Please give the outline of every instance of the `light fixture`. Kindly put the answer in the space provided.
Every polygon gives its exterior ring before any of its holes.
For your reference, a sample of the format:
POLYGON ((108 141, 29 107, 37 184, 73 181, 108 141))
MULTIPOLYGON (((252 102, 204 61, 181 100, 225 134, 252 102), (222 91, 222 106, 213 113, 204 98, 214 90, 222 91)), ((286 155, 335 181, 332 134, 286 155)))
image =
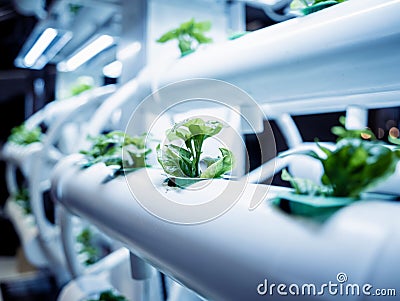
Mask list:
POLYGON ((24 64, 28 67, 32 67, 45 50, 51 43, 54 40, 58 33, 56 29, 52 28, 47 28, 41 35, 33 46, 26 55, 24 59, 24 64))
POLYGON ((68 31, 63 30, 59 30, 52 27, 48 27, 44 29, 43 28, 36 30, 32 33, 25 44, 23 48, 18 55, 14 62, 15 66, 22 68, 41 69, 59 52, 72 37, 72 33, 68 31))
POLYGON ((73 71, 94 57, 98 54, 114 44, 115 42, 113 37, 109 35, 101 35, 85 46, 68 59, 59 63, 56 68, 60 71, 73 71))
POLYGON ((117 60, 103 67, 103 75, 110 78, 119 78, 122 72, 122 63, 119 61, 117 60))
POLYGON ((142 45, 140 42, 136 41, 125 46, 125 47, 118 51, 117 56, 118 60, 122 60, 122 61, 130 58, 138 54, 142 47, 142 45))

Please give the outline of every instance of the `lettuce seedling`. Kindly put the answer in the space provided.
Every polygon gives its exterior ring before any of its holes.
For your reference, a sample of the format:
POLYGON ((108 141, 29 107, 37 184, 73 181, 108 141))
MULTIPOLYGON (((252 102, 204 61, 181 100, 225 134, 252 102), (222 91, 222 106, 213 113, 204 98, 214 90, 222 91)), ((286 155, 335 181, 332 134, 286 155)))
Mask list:
POLYGON ((113 166, 116 171, 115 174, 116 175, 135 170, 139 168, 148 167, 146 163, 147 155, 151 154, 151 149, 146 147, 145 142, 147 135, 143 134, 139 136, 132 137, 120 131, 114 131, 109 133, 100 135, 96 137, 88 137, 93 143, 91 150, 83 150, 79 152, 86 156, 86 160, 82 167, 88 167, 101 162, 108 166, 113 166), (127 154, 126 159, 123 159, 123 151, 127 154))
POLYGON ((76 240, 80 246, 79 250, 79 254, 83 254, 85 257, 84 264, 87 266, 91 265, 97 262, 100 258, 99 250, 96 249, 93 245, 93 235, 90 229, 89 228, 85 228, 77 235, 76 240))
POLYGON ((13 198, 17 204, 21 207, 25 215, 26 214, 27 215, 32 213, 32 210, 30 202, 29 190, 27 188, 23 187, 20 187, 13 196, 13 198))
POLYGON ((393 150, 379 142, 368 141, 356 138, 343 138, 337 144, 335 150, 332 151, 319 145, 319 147, 327 156, 321 157, 311 150, 308 155, 320 161, 323 165, 324 173, 320 181, 325 185, 332 188, 332 196, 345 197, 357 197, 365 190, 372 187, 394 173, 397 163, 400 158, 400 150, 393 150))
POLYGON ((11 134, 8 138, 8 141, 19 145, 28 145, 32 143, 39 142, 41 141, 42 137, 42 133, 40 127, 35 127, 31 129, 28 129, 24 123, 11 129, 11 134))
POLYGON ((182 56, 186 55, 195 51, 200 44, 204 44, 213 42, 211 38, 205 36, 204 33, 211 29, 211 23, 208 21, 200 22, 196 22, 193 18, 188 21, 183 23, 177 28, 169 31, 162 35, 156 42, 163 43, 173 40, 178 40, 178 46, 182 56))
POLYGON ((321 182, 323 186, 317 189, 313 185, 311 189, 307 188, 301 190, 295 187, 305 187, 302 183, 303 179, 289 178, 288 174, 284 173, 282 178, 291 182, 297 193, 312 194, 319 190, 323 192, 322 194, 339 197, 352 197, 357 198, 364 191, 375 186, 382 181, 394 173, 397 164, 400 159, 400 150, 391 148, 378 141, 371 141, 363 139, 363 134, 373 135, 369 130, 363 131, 346 130, 344 128, 340 130, 332 130, 340 134, 338 141, 333 150, 327 148, 317 143, 318 146, 324 155, 320 155, 313 151, 308 151, 297 153, 309 156, 318 160, 322 163, 324 172, 321 178, 321 182))
POLYGON ((170 176, 178 177, 201 178, 219 178, 224 174, 232 170, 234 163, 233 153, 229 150, 225 148, 219 148, 222 157, 214 158, 206 157, 201 159, 203 143, 208 138, 216 135, 223 129, 223 124, 218 121, 205 121, 200 118, 193 118, 174 125, 171 129, 167 130, 166 134, 169 141, 175 141, 180 143, 179 146, 171 143, 163 146, 157 145, 157 157, 158 161, 166 173, 170 176), (201 168, 203 165, 203 171, 201 168))

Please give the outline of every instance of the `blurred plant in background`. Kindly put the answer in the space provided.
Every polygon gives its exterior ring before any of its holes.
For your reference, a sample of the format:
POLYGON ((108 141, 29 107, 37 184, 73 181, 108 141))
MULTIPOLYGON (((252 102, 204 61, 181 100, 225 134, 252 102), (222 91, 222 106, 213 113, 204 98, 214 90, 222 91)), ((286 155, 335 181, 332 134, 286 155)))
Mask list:
POLYGON ((78 95, 83 92, 91 89, 94 88, 95 85, 94 80, 92 77, 86 76, 81 76, 77 78, 77 79, 73 84, 71 88, 71 95, 74 96, 78 95))
POLYGON ((293 0, 290 6, 291 10, 296 11, 301 15, 307 15, 326 8, 337 4, 340 3, 347 1, 348 0, 293 0))
POLYGON ((200 44, 204 44, 211 43, 212 39, 203 34, 211 29, 211 22, 207 21, 201 22, 195 22, 194 18, 188 21, 183 23, 177 28, 171 30, 162 35, 156 42, 165 43, 172 40, 178 40, 178 46, 182 56, 184 56, 195 51, 200 44))
POLYGON ((10 136, 8 137, 8 141, 19 145, 28 145, 32 143, 39 142, 41 141, 43 135, 40 128, 39 127, 35 127, 31 129, 28 129, 25 124, 26 123, 24 123, 20 125, 13 128, 12 128, 10 136))

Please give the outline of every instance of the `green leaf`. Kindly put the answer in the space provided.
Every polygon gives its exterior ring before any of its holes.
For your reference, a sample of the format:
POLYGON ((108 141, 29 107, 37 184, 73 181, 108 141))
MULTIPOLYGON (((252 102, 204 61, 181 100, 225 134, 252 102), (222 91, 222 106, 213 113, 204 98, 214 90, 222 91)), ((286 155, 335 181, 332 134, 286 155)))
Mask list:
POLYGON ((212 42, 212 39, 204 35, 204 32, 209 30, 211 27, 211 23, 207 21, 203 22, 196 22, 193 18, 188 21, 181 24, 179 27, 169 31, 161 36, 156 42, 164 43, 168 41, 178 39, 178 46, 182 56, 186 55, 195 51, 198 45, 212 42))
POLYGON ((182 33, 188 33, 192 31, 195 25, 195 21, 194 18, 193 18, 188 21, 183 23, 179 26, 179 31, 182 33))
POLYGON ((340 116, 339 118, 339 122, 344 128, 346 124, 346 117, 344 116, 340 116))
POLYGON ((394 172, 399 159, 397 152, 392 150, 381 143, 361 140, 354 138, 341 139, 334 152, 323 161, 324 173, 322 179, 323 183, 331 185, 333 189, 333 196, 352 197, 358 197, 360 193, 372 187, 389 176, 394 172))
POLYGON ((79 246, 79 254, 83 254, 85 256, 84 263, 86 265, 91 265, 97 262, 100 258, 100 252, 97 248, 93 246, 93 234, 90 229, 86 227, 77 235, 76 240, 79 246))
POLYGON ((303 194, 314 195, 324 195, 329 194, 330 190, 329 187, 318 185, 311 180, 309 179, 296 178, 291 176, 289 172, 285 169, 283 169, 281 174, 281 178, 282 180, 290 182, 290 183, 294 189, 296 194, 300 194, 305 195, 303 194))
POLYGON ((140 148, 135 145, 132 144, 125 147, 125 148, 131 159, 131 161, 127 162, 125 162, 125 165, 128 165, 128 168, 140 168, 147 167, 146 160, 147 155, 151 153, 151 149, 145 148, 140 148))
POLYGON ((390 135, 388 137, 388 141, 391 143, 396 145, 400 145, 400 138, 396 138, 390 135))
POLYGON ((200 164, 204 165, 206 170, 209 166, 213 164, 220 159, 218 158, 205 157, 201 159, 200 164))
POLYGON ((230 150, 223 148, 219 149, 222 155, 222 157, 220 158, 210 165, 209 165, 205 171, 201 173, 200 178, 218 178, 222 176, 224 174, 232 170, 234 165, 234 158, 233 154, 230 150))
POLYGON ((28 129, 25 124, 24 122, 23 124, 22 124, 11 129, 11 134, 8 138, 8 141, 20 145, 28 145, 32 143, 39 142, 41 141, 42 137, 42 133, 40 128, 39 127, 35 127, 31 129, 28 129))
POLYGON ((157 159, 160 164, 164 170, 168 175, 179 177, 184 177, 186 176, 181 167, 180 160, 181 162, 181 157, 179 156, 179 152, 178 152, 169 146, 167 145, 163 147, 163 149, 162 150, 159 144, 156 149, 157 153, 157 159))
POLYGON ((93 85, 83 83, 81 84, 76 85, 71 88, 71 95, 74 96, 78 95, 85 91, 89 90, 93 88, 93 85))
POLYGON ((306 7, 301 10, 304 15, 307 15, 324 9, 334 5, 338 4, 338 2, 333 0, 328 0, 326 1, 325 1, 317 3, 314 2, 314 4, 310 6, 306 7))
MULTIPOLYGON (((316 143, 318 147, 324 154, 328 156, 332 153, 330 149, 327 148, 320 144, 321 143, 316 142, 316 143)), ((316 158, 320 160, 321 160, 321 157, 317 155, 317 157, 313 154, 308 155, 315 158, 316 158)))
MULTIPOLYGON (((219 133, 223 129, 223 124, 218 121, 205 121, 200 118, 190 118, 176 124, 170 129, 166 131, 167 138, 171 141, 182 140, 182 146, 178 146, 173 144, 165 145, 162 150, 158 145, 157 152, 157 158, 164 171, 169 175, 177 177, 183 177, 198 178, 200 175, 200 166, 203 144, 206 139, 219 133)), ((233 157, 230 151, 224 149, 220 149, 223 157, 215 159, 211 164, 210 158, 202 162, 209 162, 205 169, 210 168, 205 175, 216 177, 221 175, 231 169, 233 164, 233 157), (214 163, 215 166, 211 167, 214 163)))
POLYGON ((193 136, 200 135, 204 135, 207 137, 205 138, 211 137, 217 134, 222 130, 223 126, 222 122, 216 121, 205 121, 200 118, 194 118, 186 121, 182 124, 182 125, 187 127, 193 136))
POLYGON ((337 136, 338 136, 337 142, 341 139, 348 138, 358 138, 368 140, 376 140, 376 136, 374 134, 370 129, 366 128, 367 129, 354 130, 350 130, 345 128, 345 125, 346 121, 344 116, 339 117, 339 122, 343 125, 341 126, 336 126, 332 127, 331 132, 337 136))
MULTIPOLYGON (((364 191, 376 185, 394 173, 399 159, 400 149, 392 149, 377 141, 364 140, 360 134, 361 131, 347 130, 342 127, 334 127, 333 132, 340 134, 343 138, 339 139, 333 151, 317 143, 326 156, 321 158, 317 153, 310 151, 293 152, 291 153, 286 152, 280 155, 279 157, 295 154, 306 155, 316 159, 322 163, 324 172, 321 177, 321 181, 323 185, 325 192, 332 196, 357 198, 364 191)), ((285 171, 283 174, 283 179, 291 182, 297 193, 305 193, 310 194, 316 190, 303 180, 293 178, 285 171)), ((345 124, 345 120, 341 118, 340 122, 345 124)))
POLYGON ((197 42, 202 44, 211 43, 213 41, 212 38, 207 37, 203 34, 198 32, 193 32, 189 35, 191 36, 197 40, 197 42))
POLYGON ((290 5, 290 8, 293 10, 297 10, 301 9, 310 5, 308 1, 304 0, 293 0, 290 5))
POLYGON ((26 214, 31 214, 32 212, 32 208, 30 202, 30 197, 28 188, 24 187, 20 187, 13 196, 13 198, 17 204, 21 207, 25 215, 26 214))
POLYGON ((202 32, 209 31, 211 29, 212 25, 210 21, 202 21, 204 22, 200 22, 194 23, 194 28, 198 31, 202 32))
POLYGON ((181 147, 171 144, 167 146, 172 149, 178 154, 180 158, 179 161, 179 165, 185 176, 190 177, 194 177, 196 176, 195 172, 196 172, 194 168, 193 169, 192 158, 192 153, 181 147))
POLYGON ((123 174, 123 171, 131 171, 137 168, 147 167, 146 162, 147 157, 152 151, 145 146, 147 134, 132 137, 121 131, 112 131, 112 132, 94 137, 87 137, 93 144, 91 150, 81 150, 80 153, 85 155, 86 161, 83 165, 83 167, 88 167, 101 162, 107 166, 111 166, 115 167, 116 171, 115 175, 123 174), (129 155, 128 160, 123 160, 122 155, 124 150, 129 155))
POLYGON ((179 32, 175 29, 169 31, 164 34, 158 39, 157 40, 158 43, 164 43, 171 40, 175 39, 179 37, 179 32))
POLYGON ((180 139, 184 141, 188 140, 191 136, 191 134, 188 129, 184 128, 179 125, 178 126, 174 126, 172 129, 168 129, 166 132, 166 134, 167 138, 171 141, 178 140, 180 139))

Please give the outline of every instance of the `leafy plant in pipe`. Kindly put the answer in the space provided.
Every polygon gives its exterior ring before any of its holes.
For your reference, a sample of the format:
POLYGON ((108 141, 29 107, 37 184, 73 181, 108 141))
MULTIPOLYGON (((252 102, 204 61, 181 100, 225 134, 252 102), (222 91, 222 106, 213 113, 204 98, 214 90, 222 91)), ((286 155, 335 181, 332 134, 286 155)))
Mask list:
POLYGON ((172 143, 157 146, 157 157, 158 161, 170 179, 176 184, 176 179, 185 179, 188 184, 200 179, 215 178, 219 178, 233 169, 234 163, 234 157, 231 151, 223 147, 219 148, 221 156, 215 158, 207 157, 202 157, 203 151, 203 145, 205 140, 218 134, 222 130, 224 126, 221 122, 214 120, 210 120, 206 121, 201 118, 191 118, 176 124, 166 132, 167 139, 172 143))
POLYGON ((8 141, 19 145, 28 145, 37 142, 41 142, 43 135, 41 130, 40 127, 34 127, 31 129, 27 128, 24 122, 22 124, 11 129, 11 133, 9 137, 8 136, 8 141))
POLYGON ((29 192, 28 188, 24 187, 20 187, 13 196, 13 198, 17 204, 21 207, 25 215, 32 214, 32 208, 30 203, 30 199, 29 192))
MULTIPOLYGON (((351 203, 362 198, 362 193, 373 187, 393 174, 400 159, 400 149, 391 148, 380 141, 376 140, 373 134, 369 129, 361 130, 348 130, 340 126, 332 128, 332 132, 339 135, 337 142, 332 148, 328 148, 317 142, 321 154, 311 150, 294 153, 291 154, 305 155, 315 159, 322 163, 323 173, 321 177, 321 184, 319 185, 308 179, 301 179, 293 177, 284 169, 282 173, 282 179, 290 182, 294 189, 294 193, 280 197, 273 202, 280 205, 283 198, 285 203, 291 202, 293 206, 288 206, 295 211, 301 211, 302 214, 311 215, 318 213, 319 208, 338 208, 351 203)), ((341 119, 341 123, 344 124, 344 119, 341 119)))
POLYGON ((203 34, 211 29, 211 23, 208 21, 200 22, 196 22, 194 18, 193 18, 188 21, 183 23, 177 28, 171 30, 162 35, 157 41, 159 43, 165 43, 174 40, 178 40, 178 46, 182 57, 193 52, 197 49, 200 44, 204 44, 211 43, 212 39, 203 34))
POLYGON ((112 131, 112 132, 88 138, 93 142, 91 149, 79 151, 86 156, 82 166, 86 168, 98 163, 102 163, 111 167, 114 171, 113 177, 127 172, 130 172, 144 167, 148 167, 147 162, 146 164, 147 156, 153 151, 146 146, 146 140, 147 134, 143 134, 139 136, 130 136, 121 131, 112 131), (127 155, 123 157, 123 151, 127 155))
POLYGON ((93 239, 93 234, 89 228, 85 228, 77 235, 76 240, 79 246, 79 254, 83 255, 84 258, 83 263, 87 266, 91 265, 97 262, 100 258, 100 251, 94 246, 93 239))

